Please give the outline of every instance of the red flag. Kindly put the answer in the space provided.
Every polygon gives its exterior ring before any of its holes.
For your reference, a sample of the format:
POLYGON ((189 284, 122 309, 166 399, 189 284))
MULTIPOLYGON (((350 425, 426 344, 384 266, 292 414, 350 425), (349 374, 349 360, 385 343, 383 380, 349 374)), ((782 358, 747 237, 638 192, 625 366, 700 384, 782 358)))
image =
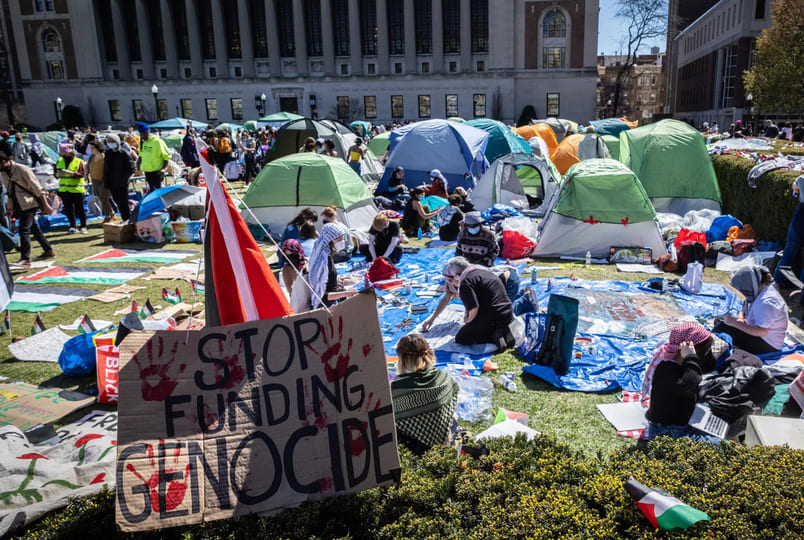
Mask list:
POLYGON ((208 158, 208 150, 203 150, 201 164, 208 187, 209 210, 205 235, 209 236, 209 249, 204 253, 212 268, 212 281, 220 324, 225 325, 289 315, 293 312, 264 256, 227 192, 219 181, 215 170, 208 158))

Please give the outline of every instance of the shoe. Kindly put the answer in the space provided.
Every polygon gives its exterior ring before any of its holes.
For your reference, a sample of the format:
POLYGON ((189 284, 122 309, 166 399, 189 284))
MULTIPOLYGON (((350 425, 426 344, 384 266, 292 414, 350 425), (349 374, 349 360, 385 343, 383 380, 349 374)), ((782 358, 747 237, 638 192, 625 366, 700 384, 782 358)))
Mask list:
POLYGON ((44 253, 34 259, 36 261, 40 261, 45 260, 52 259, 56 258, 53 250, 44 253))
POLYGON ((31 267, 31 263, 29 259, 25 259, 27 260, 20 260, 15 263, 12 265, 16 268, 29 268, 31 267))
POLYGON ((82 227, 80 230, 81 233, 84 234, 88 234, 88 231, 86 227, 82 227))
POLYGON ((70 227, 68 231, 69 234, 75 234, 77 231, 78 230, 74 227, 70 227))

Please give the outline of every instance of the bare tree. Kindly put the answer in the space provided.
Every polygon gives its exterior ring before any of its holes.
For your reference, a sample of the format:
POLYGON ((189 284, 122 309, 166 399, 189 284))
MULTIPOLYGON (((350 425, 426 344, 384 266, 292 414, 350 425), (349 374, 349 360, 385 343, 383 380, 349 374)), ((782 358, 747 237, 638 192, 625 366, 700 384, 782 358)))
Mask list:
POLYGON ((625 53, 614 81, 614 86, 611 99, 612 105, 613 117, 617 117, 621 109, 622 94, 628 85, 633 68, 637 62, 637 56, 640 49, 645 42, 665 35, 667 28, 667 5, 666 0, 618 0, 616 17, 628 22, 626 33, 621 41, 621 46, 625 53))

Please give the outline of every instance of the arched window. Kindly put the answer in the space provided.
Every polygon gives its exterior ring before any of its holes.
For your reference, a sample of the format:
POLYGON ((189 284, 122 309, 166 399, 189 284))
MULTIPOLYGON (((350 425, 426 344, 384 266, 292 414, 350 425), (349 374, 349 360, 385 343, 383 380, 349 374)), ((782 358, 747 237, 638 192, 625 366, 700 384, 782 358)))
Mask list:
POLYGON ((45 53, 57 53, 61 52, 61 45, 60 40, 57 34, 52 30, 46 30, 42 35, 42 45, 45 53))
POLYGON ((561 12, 555 10, 545 15, 543 22, 543 37, 547 38, 566 37, 566 20, 564 16, 561 12))

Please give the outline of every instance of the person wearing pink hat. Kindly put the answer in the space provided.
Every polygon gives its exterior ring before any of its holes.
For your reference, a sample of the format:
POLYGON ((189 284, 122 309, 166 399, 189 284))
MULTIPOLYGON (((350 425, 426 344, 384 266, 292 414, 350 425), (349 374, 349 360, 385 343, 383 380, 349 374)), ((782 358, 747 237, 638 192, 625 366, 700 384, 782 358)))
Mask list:
POLYGON ((81 233, 87 234, 86 219, 86 214, 83 203, 86 192, 84 185, 85 171, 85 162, 79 158, 75 156, 74 148, 72 143, 59 143, 58 147, 60 158, 55 167, 55 175, 59 180, 59 195, 63 201, 64 211, 69 223, 69 233, 76 233, 76 218, 80 219, 81 233))

